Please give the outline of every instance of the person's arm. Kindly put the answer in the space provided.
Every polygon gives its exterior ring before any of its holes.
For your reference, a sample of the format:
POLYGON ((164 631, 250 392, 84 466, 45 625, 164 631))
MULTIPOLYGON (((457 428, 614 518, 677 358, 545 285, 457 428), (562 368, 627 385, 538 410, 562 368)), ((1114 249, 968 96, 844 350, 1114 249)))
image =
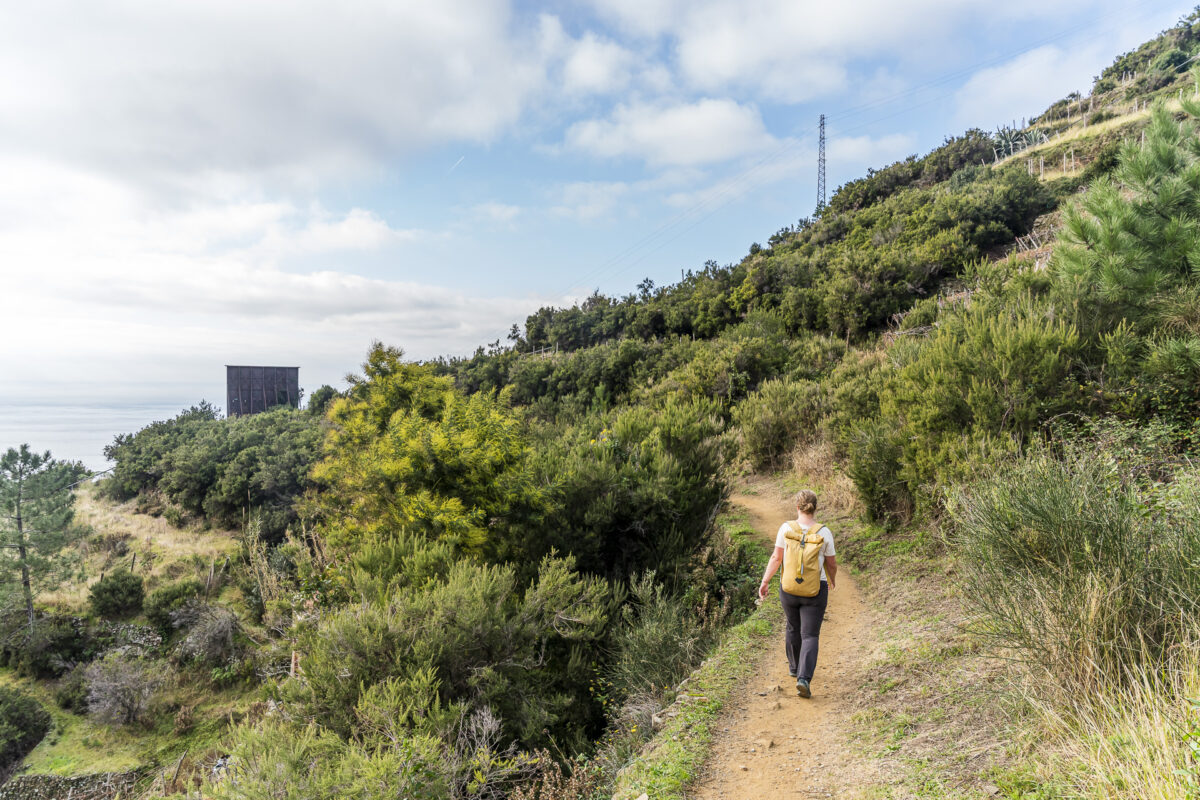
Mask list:
POLYGON ((837 570, 836 556, 826 556, 824 560, 825 571, 829 587, 831 589, 835 588, 835 578, 837 570))
POLYGON ((778 569, 783 559, 783 547, 776 547, 770 559, 763 576, 759 589, 759 597, 765 599, 770 581, 778 569))

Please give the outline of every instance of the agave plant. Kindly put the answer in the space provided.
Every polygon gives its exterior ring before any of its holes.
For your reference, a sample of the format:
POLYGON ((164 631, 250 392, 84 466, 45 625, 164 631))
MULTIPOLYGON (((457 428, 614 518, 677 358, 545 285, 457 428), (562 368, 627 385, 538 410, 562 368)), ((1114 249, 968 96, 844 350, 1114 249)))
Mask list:
POLYGON ((1007 126, 999 126, 993 138, 994 146, 999 153, 1005 155, 1011 155, 1020 149, 1019 139, 1021 138, 1021 134, 1014 128, 1007 126))
POLYGON ((1049 141, 1049 137, 1045 130, 1040 128, 1034 127, 1024 132, 1022 136, 1023 144, 1021 149, 1032 147, 1049 141))
POLYGON ((997 128, 996 132, 993 136, 993 146, 999 155, 1011 155, 1050 140, 1048 135, 1042 128, 1033 128, 1023 131, 1007 126, 1002 126, 997 128))

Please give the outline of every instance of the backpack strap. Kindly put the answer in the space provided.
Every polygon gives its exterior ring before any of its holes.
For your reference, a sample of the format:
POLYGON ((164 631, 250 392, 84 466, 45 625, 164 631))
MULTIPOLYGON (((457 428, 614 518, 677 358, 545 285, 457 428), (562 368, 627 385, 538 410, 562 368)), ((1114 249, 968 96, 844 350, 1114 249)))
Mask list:
MULTIPOLYGON (((824 544, 824 537, 820 537, 820 532, 825 526, 818 521, 814 520, 813 524, 804 532, 804 543, 806 546, 810 543, 808 540, 811 534, 816 534, 820 542, 811 542, 823 548, 824 544)), ((823 566, 818 558, 818 568, 823 570, 823 566)))

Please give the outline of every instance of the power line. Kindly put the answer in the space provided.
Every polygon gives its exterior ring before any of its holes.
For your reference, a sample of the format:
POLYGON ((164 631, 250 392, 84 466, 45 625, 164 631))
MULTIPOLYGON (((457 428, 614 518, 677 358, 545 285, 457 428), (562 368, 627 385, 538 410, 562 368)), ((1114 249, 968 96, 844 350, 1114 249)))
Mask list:
POLYGON ((99 472, 91 472, 84 478, 69 485, 67 488, 73 488, 85 482, 91 481, 100 476, 113 471, 116 467, 111 467, 107 469, 99 472))

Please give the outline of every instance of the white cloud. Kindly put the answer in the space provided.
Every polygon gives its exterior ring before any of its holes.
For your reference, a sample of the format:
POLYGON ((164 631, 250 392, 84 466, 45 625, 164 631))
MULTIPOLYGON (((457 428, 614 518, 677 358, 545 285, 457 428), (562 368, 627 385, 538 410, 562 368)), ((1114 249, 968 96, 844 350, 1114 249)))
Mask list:
POLYGON ((636 71, 644 71, 650 69, 639 56, 621 44, 591 31, 586 31, 576 39, 565 31, 561 22, 557 17, 547 14, 538 16, 537 34, 542 60, 549 76, 570 100, 576 100, 589 96, 613 94, 628 87, 636 71))
POLYGON ((648 36, 661 35, 677 24, 680 13, 688 5, 687 0, 591 0, 591 4, 602 17, 614 22, 627 32, 635 35, 648 36))
POLYGON ((488 142, 513 125, 546 84, 537 31, 516 31, 508 4, 499 0, 442 0, 438 3, 367 0, 339 5, 303 0, 289 5, 231 2, 101 2, 64 9, 53 3, 7 4, 0 17, 0 104, 6 111, 0 126, 0 149, 47 154, 161 185, 165 180, 173 194, 195 176, 228 173, 276 176, 293 182, 344 171, 446 141, 488 142))
POLYGON ((211 259, 198 270, 182 264, 161 264, 157 276, 148 270, 111 276, 109 281, 79 293, 63 291, 62 298, 84 300, 111 309, 177 309, 190 318, 235 318, 242 331, 249 322, 271 321, 307 325, 331 325, 346 329, 380 326, 407 340, 443 342, 458 351, 482 341, 490 328, 506 327, 515 304, 512 298, 481 299, 441 287, 409 281, 388 280, 335 271, 293 273, 271 268, 253 268, 239 262, 211 259), (455 332, 469 332, 470 342, 453 341, 455 332))
MULTIPOLYGON (((879 166, 892 163, 912 153, 916 147, 916 139, 910 134, 897 133, 884 135, 879 137, 865 136, 850 137, 842 136, 835 136, 831 138, 828 149, 828 158, 837 162, 868 166, 879 166)), ((815 157, 811 162, 815 164, 815 157)))
POLYGON ((569 148, 606 158, 638 158, 655 165, 696 165, 727 161, 770 146, 774 140, 767 132, 757 109, 731 100, 706 98, 695 102, 663 106, 642 104, 618 106, 609 119, 578 121, 567 130, 566 143, 569 148))
POLYGON ((983 5, 974 0, 857 0, 851 3, 831 3, 824 0, 689 0, 591 0, 596 13, 630 35, 663 39, 674 54, 674 67, 683 84, 711 95, 736 90, 754 92, 760 99, 796 103, 853 89, 849 77, 856 62, 889 59, 933 65, 953 43, 969 40, 960 33, 973 27, 1030 23, 1077 24, 1082 13, 1093 23, 1103 12, 1122 11, 1127 7, 1116 1, 1061 0, 1053 3, 1036 0, 1018 0, 998 5, 983 5))
MULTIPOLYGON (((0 160, 0 173, 16 175, 19 184, 0 184, 0 209, 16 206, 21 197, 47 198, 47 205, 26 208, 19 223, 0 226, 0 338, 17 345, 0 351, 0 374, 5 375, 0 400, 39 391, 42 398, 60 392, 82 403, 79 386, 95 380, 98 394, 112 394, 116 385, 143 398, 147 380, 190 386, 225 363, 299 363, 307 369, 308 381, 331 382, 353 365, 374 338, 401 345, 414 357, 470 352, 478 344, 495 338, 538 306, 563 299, 511 293, 492 298, 434 285, 437 278, 411 269, 416 252, 438 234, 393 227, 375 213, 361 208, 335 214, 319 206, 300 208, 281 202, 210 203, 180 210, 139 204, 140 195, 112 178, 0 160), (350 254, 372 252, 408 269, 410 277, 369 277, 341 267, 297 268, 297 258, 337 264, 350 254)), ((489 211, 502 217, 515 213, 497 203, 489 211)))
POLYGON ((25 286, 0 300, 0 331, 8 341, 22 343, 0 352, 0 369, 5 375, 6 397, 19 385, 40 385, 43 392, 61 392, 76 380, 109 378, 114 386, 131 386, 145 380, 186 380, 188 375, 209 374, 225 363, 298 363, 329 383, 346 371, 375 339, 402 346, 413 358, 469 352, 480 343, 494 339, 541 305, 565 299, 527 296, 480 296, 413 281, 374 279, 343 272, 325 271, 298 274, 215 259, 201 262, 164 260, 154 265, 140 264, 135 272, 106 270, 104 264, 87 265, 107 279, 80 285, 25 286))
POLYGON ((622 89, 628 84, 635 58, 630 51, 612 41, 604 40, 591 33, 586 33, 574 46, 563 67, 563 79, 565 88, 572 93, 610 93, 622 89))
MULTIPOLYGON (((836 49, 846 38, 823 10, 842 7, 830 3, 814 9, 810 4, 765 2, 760 1, 742 4, 707 4, 692 9, 682 24, 676 46, 676 55, 680 71, 692 85, 706 91, 719 91, 734 87, 750 87, 772 99, 795 103, 841 91, 846 85, 846 64, 854 50, 849 48, 840 52, 836 49)), ((860 16, 856 7, 857 31, 870 30, 869 15, 860 16)))
POLYGON ((323 213, 320 218, 310 221, 307 226, 298 232, 295 239, 299 251, 313 253, 355 249, 376 249, 394 241, 411 241, 422 236, 418 230, 395 230, 373 212, 359 208, 354 208, 340 218, 330 218, 323 213))

